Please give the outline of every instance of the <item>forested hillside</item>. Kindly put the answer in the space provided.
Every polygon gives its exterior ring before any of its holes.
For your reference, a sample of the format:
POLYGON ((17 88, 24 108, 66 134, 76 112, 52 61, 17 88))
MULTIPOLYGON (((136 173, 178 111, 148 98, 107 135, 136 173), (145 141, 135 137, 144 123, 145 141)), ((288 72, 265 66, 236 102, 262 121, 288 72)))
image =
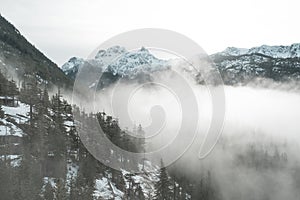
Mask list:
MULTIPOLYGON (((81 120, 88 124, 93 120, 97 120, 103 129, 106 136, 115 144, 124 149, 134 152, 144 152, 143 140, 131 138, 118 124, 118 120, 102 112, 98 113, 85 113, 78 107, 70 105, 63 99, 59 89, 55 95, 49 97, 47 87, 41 87, 35 77, 27 77, 19 89, 12 80, 8 80, 0 73, 1 84, 0 91, 1 96, 0 123, 0 162, 1 168, 0 173, 1 181, 0 185, 1 199, 29 199, 55 199, 59 200, 70 199, 156 199, 168 199, 172 200, 191 199, 216 200, 223 199, 224 176, 220 180, 216 162, 210 168, 206 162, 198 161, 192 165, 195 170, 199 164, 199 170, 191 173, 187 168, 184 159, 166 168, 161 160, 161 166, 154 166, 147 160, 136 165, 137 172, 132 173, 125 170, 116 170, 108 167, 93 157, 82 143, 76 130, 74 115, 80 116, 81 120)), ((224 166, 223 170, 228 171, 228 164, 239 168, 240 173, 245 170, 258 175, 266 176, 271 173, 286 173, 293 176, 293 186, 299 185, 299 176, 296 172, 300 169, 299 165, 290 160, 287 144, 279 144, 250 141, 246 144, 239 144, 237 138, 231 137, 222 137, 215 151, 226 152, 222 162, 224 166), (225 156, 230 154, 230 160, 225 156)), ((114 158, 120 162, 120 166, 133 161, 121 159, 112 149, 106 158, 114 158)), ((241 197, 233 192, 233 200, 241 197)), ((91 131, 90 127, 85 131, 91 131)), ((140 132, 143 127, 139 126, 140 132)), ((216 157, 213 153, 212 158, 216 157)), ((262 193, 261 195, 270 195, 262 193)))
POLYGON ((34 74, 41 80, 39 81, 49 82, 49 86, 58 85, 62 87, 72 87, 72 81, 67 77, 64 74, 58 66, 49 59, 34 46, 26 40, 16 28, 3 17, 0 14, 0 69, 9 71, 7 72, 13 75, 17 75, 21 79, 28 74, 34 74))
MULTIPOLYGON (((22 88, 17 88, 12 80, 8 80, 1 74, 1 106, 0 136, 1 140, 1 158, 0 163, 1 167, 0 178, 7 181, 0 183, 1 199, 103 199, 151 199, 155 198, 162 199, 162 194, 172 194, 176 191, 176 199, 183 198, 187 191, 177 183, 169 176, 165 168, 159 171, 157 167, 151 165, 146 159, 139 173, 133 173, 111 169, 95 159, 83 145, 76 131, 72 113, 80 115, 82 120, 98 120, 110 140, 119 146, 130 151, 138 152, 142 150, 141 140, 135 140, 127 136, 127 134, 119 128, 117 120, 107 115, 103 112, 92 114, 83 113, 78 107, 69 105, 62 97, 59 90, 54 96, 49 97, 47 87, 41 88, 36 77, 28 77, 22 84, 22 88), (12 98, 15 103, 11 104, 12 98)), ((110 156, 116 157, 112 151, 110 156)))
MULTIPOLYGON (((147 151, 162 141, 151 142, 142 124, 134 124, 134 128, 121 126, 123 120, 105 112, 106 107, 100 102, 95 112, 86 112, 82 102, 92 96, 80 93, 78 105, 72 105, 66 100, 80 67, 84 67, 89 73, 83 76, 84 84, 91 91, 99 92, 99 100, 105 102, 116 81, 124 79, 119 86, 125 94, 128 86, 150 83, 145 92, 131 108, 145 113, 149 106, 144 99, 152 99, 151 93, 158 99, 166 100, 168 105, 164 111, 172 118, 177 115, 171 101, 153 86, 152 82, 156 77, 175 82, 174 87, 179 85, 173 77, 168 79, 168 72, 173 67, 172 62, 156 58, 150 51, 143 47, 135 52, 127 52, 123 47, 115 46, 108 49, 99 51, 91 63, 79 58, 72 58, 63 67, 65 74, 50 60, 25 39, 13 25, 0 16, 0 200, 169 200, 263 200, 300 199, 300 171, 298 122, 300 108, 298 104, 300 98, 297 84, 300 79, 300 44, 288 46, 262 46, 247 50, 243 49, 231 48, 211 56, 219 70, 225 84, 226 99, 217 99, 226 101, 226 120, 221 135, 213 149, 205 159, 198 159, 199 148, 203 141, 201 130, 196 133, 195 141, 181 152, 180 143, 168 150, 164 159, 175 153, 183 153, 171 163, 165 164, 163 159, 157 158, 160 164, 150 163, 151 157, 146 158, 147 151), (86 144, 103 145, 102 160, 89 151, 86 144), (127 157, 113 148, 111 143, 126 152, 137 153, 139 157, 127 157), (103 76, 95 82, 90 76, 103 72, 103 76), (292 90, 286 91, 276 87, 281 84, 286 84, 292 90), (259 84, 260 80, 270 82, 270 89, 259 84), (113 159, 119 169, 109 167, 113 159), (121 55, 118 59, 111 63, 111 59, 121 55), (94 123, 101 126, 101 132, 94 123), (97 140, 91 135, 98 135, 97 140), (256 87, 249 86, 254 83, 256 87)), ((194 74, 179 63, 179 67, 195 80, 192 84, 194 94, 199 96, 199 107, 205 116, 206 107, 211 107, 202 94, 202 81, 198 81, 198 74, 194 74)), ((171 119, 171 126, 160 139, 167 144, 172 144, 176 119, 171 119)), ((193 118, 193 110, 184 115, 189 127, 193 118)), ((126 109, 125 101, 122 97, 114 99, 126 109)), ((190 137, 193 131, 183 129, 185 136, 190 137)), ((153 121, 161 118, 153 112, 151 116, 153 121)), ((200 125, 207 123, 206 119, 199 118, 200 125)), ((191 98, 187 94, 184 98, 191 98)))

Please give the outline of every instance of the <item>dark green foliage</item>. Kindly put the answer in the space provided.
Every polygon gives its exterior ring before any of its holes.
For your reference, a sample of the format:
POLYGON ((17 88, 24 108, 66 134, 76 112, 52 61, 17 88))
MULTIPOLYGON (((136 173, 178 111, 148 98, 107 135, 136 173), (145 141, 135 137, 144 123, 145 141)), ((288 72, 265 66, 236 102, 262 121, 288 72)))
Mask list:
MULTIPOLYGON (((27 135, 23 137, 22 148, 22 161, 19 167, 14 169, 5 165, 0 173, 0 177, 8 180, 10 185, 9 190, 1 191, 3 195, 7 199, 28 199, 32 200, 45 199, 71 199, 86 200, 93 199, 95 181, 97 177, 105 177, 109 178, 111 182, 109 186, 112 191, 112 183, 124 193, 124 199, 146 199, 145 195, 140 184, 135 182, 134 177, 137 174, 129 174, 127 179, 128 183, 125 182, 125 178, 121 172, 115 169, 111 169, 95 159, 85 147, 80 140, 74 126, 67 131, 66 120, 73 121, 73 114, 79 114, 79 118, 88 125, 95 120, 100 123, 105 135, 101 137, 106 137, 121 148, 134 152, 140 152, 144 151, 144 140, 135 138, 130 136, 119 127, 118 120, 104 113, 88 114, 81 112, 76 106, 72 107, 61 97, 60 90, 49 99, 49 95, 46 86, 42 87, 37 81, 35 76, 27 76, 22 83, 20 94, 15 94, 18 99, 29 105, 30 109, 29 116, 29 124, 15 124, 21 127, 27 135), (66 181, 67 164, 72 162, 76 164, 79 168, 78 175, 68 182, 66 181), (55 181, 56 187, 53 187, 45 177, 55 181), (129 183, 129 189, 125 186, 129 183)), ((163 167, 160 173, 160 177, 161 183, 157 183, 157 199, 162 195, 168 194, 168 197, 173 197, 175 193, 173 191, 174 186, 164 167, 163 167)), ((123 157, 109 150, 105 157, 119 160, 120 166, 137 162, 123 157)), ((135 134, 142 136, 144 133, 142 127, 138 126, 135 134)), ((88 131, 98 131, 98 129, 88 128, 88 131)), ((9 91, 2 90, 7 94, 9 91)))
POLYGON ((145 200, 145 198, 144 194, 140 185, 137 185, 136 194, 135 194, 138 199, 141 200, 145 200))
POLYGON ((29 153, 29 149, 25 149, 21 164, 19 168, 18 176, 20 189, 20 193, 21 199, 39 199, 39 197, 43 183, 43 177, 41 171, 41 166, 39 162, 29 153))
POLYGON ((0 162, 0 169, 1 167, 0 174, 1 180, 6 180, 0 182, 0 190, 1 198, 6 199, 12 199, 12 191, 10 191, 14 188, 10 188, 8 187, 11 183, 10 175, 11 173, 10 171, 11 169, 6 162, 0 162))
POLYGON ((170 178, 167 172, 167 170, 163 163, 162 159, 161 162, 161 168, 158 176, 159 180, 155 185, 155 199, 161 200, 165 200, 172 199, 173 195, 171 194, 173 194, 172 190, 172 186, 170 178))
POLYGON ((83 176, 82 171, 85 171, 85 169, 81 169, 83 170, 80 170, 78 175, 76 179, 72 181, 72 185, 70 194, 70 198, 76 200, 86 199, 87 200, 92 200, 93 198, 93 194, 94 186, 91 181, 83 176))
POLYGON ((210 171, 208 171, 207 174, 202 175, 199 180, 192 183, 192 191, 189 193, 192 195, 192 199, 214 200, 216 200, 220 199, 219 195, 217 191, 217 185, 214 185, 210 171))
POLYGON ((66 191, 65 183, 64 179, 57 179, 56 184, 55 196, 57 200, 67 200, 68 198, 67 189, 66 191))
POLYGON ((0 92, 1 100, 0 105, 1 103, 3 104, 11 106, 15 106, 15 98, 19 93, 18 89, 17 89, 15 81, 12 79, 13 80, 9 80, 0 72, 0 92))
POLYGON ((55 191, 49 181, 46 183, 45 190, 45 191, 43 195, 45 199, 50 200, 50 199, 53 200, 54 198, 55 191))
POLYGON ((271 145, 271 147, 265 148, 267 147, 259 146, 254 146, 253 144, 249 144, 251 145, 248 145, 245 152, 240 152, 236 157, 236 165, 241 165, 249 168, 253 168, 257 170, 267 170, 269 169, 278 170, 286 166, 286 165, 288 161, 288 157, 286 152, 280 152, 279 147, 275 145, 271 145))
POLYGON ((4 118, 4 112, 1 105, 0 106, 0 118, 4 118))
POLYGON ((24 81, 22 84, 22 87, 20 93, 20 100, 30 106, 30 110, 29 113, 30 119, 29 121, 31 126, 33 127, 35 122, 37 109, 34 109, 39 105, 41 98, 41 91, 39 87, 38 86, 37 80, 32 76, 28 76, 24 81))

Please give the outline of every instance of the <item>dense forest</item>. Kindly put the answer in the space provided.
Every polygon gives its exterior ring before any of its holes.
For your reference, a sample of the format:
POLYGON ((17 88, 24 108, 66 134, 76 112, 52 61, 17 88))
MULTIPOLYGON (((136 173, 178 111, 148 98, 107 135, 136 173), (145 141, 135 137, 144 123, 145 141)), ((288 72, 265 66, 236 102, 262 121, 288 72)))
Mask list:
MULTIPOLYGON (((153 172, 147 172, 146 167, 139 173, 124 172, 109 168, 93 157, 82 143, 77 133, 74 124, 73 114, 79 114, 82 120, 98 120, 107 137, 115 144, 124 149, 134 152, 142 152, 144 141, 127 135, 125 131, 120 128, 117 120, 103 112, 92 114, 81 111, 78 107, 70 105, 63 99, 59 89, 56 94, 50 97, 46 85, 40 85, 35 76, 25 76, 19 89, 13 80, 8 80, 1 72, 0 77, 0 95, 3 100, 1 106, 17 107, 21 104, 27 105, 28 109, 26 120, 17 120, 1 109, 1 118, 11 123, 22 130, 24 134, 16 141, 12 133, 1 134, 1 167, 0 176, 1 180, 6 180, 0 182, 1 199, 97 199, 102 199, 101 195, 97 197, 95 185, 98 179, 106 177, 110 181, 111 187, 117 188, 123 199, 191 199, 191 186, 198 184, 206 184, 210 177, 206 175, 201 183, 189 183, 185 178, 172 176, 161 160, 161 168, 153 172), (154 177, 153 182, 148 184, 150 189, 146 190, 143 181, 136 181, 136 176, 145 177, 154 177), (18 162, 13 165, 12 155, 18 155, 18 162), (13 145, 17 142, 17 148, 13 145), (14 103, 10 105, 11 99, 14 103)), ((207 192, 205 199, 211 199, 208 187, 201 195, 207 192)), ((113 199, 117 198, 113 192, 112 196, 103 198, 113 199)), ((137 131, 142 132, 142 127, 138 126, 137 131)), ((116 155, 112 152, 108 157, 116 155)), ((8 124, 2 123, 1 125, 8 126, 8 124)))
MULTIPOLYGON (((12 127, 5 133, 0 135, 1 139, 0 151, 1 155, 0 166, 1 164, 0 176, 1 180, 6 180, 0 182, 1 199, 55 199, 59 200, 68 199, 174 199, 194 199, 213 200, 222 199, 222 188, 213 167, 205 167, 191 177, 183 167, 176 167, 176 164, 166 167, 161 159, 161 166, 153 166, 145 159, 143 165, 138 173, 134 173, 113 169, 107 166, 93 157, 83 144, 76 130, 74 115, 78 116, 87 124, 96 119, 104 131, 106 137, 122 149, 133 152, 143 152, 145 143, 144 139, 128 136, 127 131, 120 128, 118 120, 108 115, 104 112, 94 113, 86 113, 76 106, 68 104, 62 97, 60 88, 51 97, 46 86, 39 83, 35 76, 25 76, 18 89, 14 80, 8 80, 4 75, 0 73, 0 94, 1 98, 0 121, 2 127, 12 127), (5 111, 9 108, 17 108, 23 105, 27 108, 26 116, 21 116, 23 120, 14 117, 5 111), (24 133, 19 138, 15 135, 13 125, 24 133), (106 184, 105 190, 102 185, 106 184)), ((217 148, 227 152, 232 152, 233 158, 232 165, 239 168, 255 170, 257 174, 263 174, 268 171, 274 172, 287 169, 289 165, 289 159, 286 150, 287 144, 278 145, 274 144, 260 144, 250 141, 243 150, 237 151, 238 146, 230 145, 231 138, 222 137, 217 148)), ((118 159, 121 166, 134 161, 118 159)), ((106 157, 119 158, 112 150, 106 157)), ((299 176, 295 174, 295 185, 299 185, 299 176)), ((143 132, 142 126, 138 125, 136 132, 143 132)), ((300 169, 295 166, 293 173, 300 169)), ((90 128, 85 131, 96 131, 90 128)))

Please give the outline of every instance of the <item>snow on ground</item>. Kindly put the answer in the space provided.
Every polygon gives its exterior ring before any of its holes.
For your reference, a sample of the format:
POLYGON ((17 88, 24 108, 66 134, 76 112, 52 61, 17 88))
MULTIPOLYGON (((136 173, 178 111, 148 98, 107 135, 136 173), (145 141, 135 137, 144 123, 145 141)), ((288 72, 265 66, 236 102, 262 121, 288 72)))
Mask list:
POLYGON ((110 189, 109 184, 111 183, 109 183, 107 178, 103 177, 102 179, 96 179, 95 184, 95 188, 96 190, 94 192, 94 197, 96 197, 96 199, 101 197, 105 199, 109 199, 113 198, 113 195, 111 190, 110 189))
POLYGON ((69 132, 71 129, 72 128, 76 127, 75 126, 74 122, 72 121, 65 121, 64 124, 65 127, 67 132, 69 132))
POLYGON ((22 130, 23 129, 21 129, 12 123, 7 121, 8 120, 2 119, 0 119, 0 136, 12 136, 23 137, 24 133, 25 134, 22 130))
POLYGON ((90 89, 95 87, 96 85, 95 81, 94 83, 92 83, 89 87, 90 89))
POLYGON ((299 58, 300 56, 300 43, 296 43, 289 46, 273 46, 263 45, 258 47, 254 47, 250 49, 239 48, 231 47, 226 48, 225 50, 217 54, 228 56, 232 55, 233 56, 237 56, 249 54, 253 54, 257 53, 261 54, 275 58, 299 58))
POLYGON ((21 165, 22 157, 21 155, 1 155, 0 158, 1 161, 10 161, 10 165, 13 167, 19 167, 21 165))
POLYGON ((105 177, 100 178, 96 179, 95 184, 95 190, 93 195, 95 199, 110 199, 121 200, 124 194, 124 193, 117 188, 114 183, 113 183, 108 179, 105 177))
POLYGON ((115 198, 117 200, 117 199, 121 199, 122 196, 123 198, 124 193, 117 188, 114 184, 110 183, 112 189, 114 194, 116 195, 115 198))
POLYGON ((71 181, 76 179, 77 177, 79 166, 71 161, 70 159, 67 165, 67 169, 66 184, 67 190, 69 193, 71 189, 70 185, 71 187, 71 181))
POLYGON ((51 186, 54 190, 56 187, 55 178, 49 177, 44 177, 43 180, 43 186, 41 190, 42 193, 46 192, 45 191, 46 186, 49 182, 51 186))
MULTIPOLYGON (((0 120, 0 135, 4 136, 7 135, 11 135, 21 137, 25 134, 21 129, 14 124, 8 121, 8 118, 12 118, 18 123, 24 123, 28 121, 29 106, 23 103, 19 103, 19 106, 17 107, 2 106, 3 110, 5 113, 5 118, 0 120)), ((154 194, 154 185, 158 180, 157 176, 159 171, 159 167, 155 167, 149 161, 145 161, 143 166, 142 164, 138 165, 140 173, 136 173, 131 176, 135 183, 140 184, 146 198, 151 198, 154 194)), ((95 190, 93 195, 95 199, 110 199, 121 200, 125 194, 115 186, 115 184, 110 181, 111 177, 111 174, 106 174, 105 177, 102 177, 95 180, 95 190)), ((70 160, 67 165, 67 169, 66 184, 67 190, 70 191, 71 180, 76 179, 78 172, 79 166, 70 160)), ((7 155, 6 157, 4 156, 0 156, 0 160, 4 161, 4 159, 11 160, 11 166, 16 167, 21 165, 22 155, 7 155)), ((55 178, 44 177, 44 185, 41 191, 44 191, 47 183, 49 182, 53 188, 56 188, 55 178)), ((65 121, 64 124, 68 132, 74 125, 74 121, 65 121)), ((126 177, 130 173, 122 169, 122 172, 127 189, 129 186, 129 182, 126 177)))
POLYGON ((27 115, 28 115, 30 109, 29 105, 22 103, 19 102, 19 105, 17 107, 13 107, 5 106, 3 104, 2 108, 6 115, 7 115, 14 119, 18 123, 25 123, 28 119, 27 115))
MULTIPOLYGON (((154 196, 155 189, 154 187, 155 183, 160 179, 158 179, 159 167, 156 167, 152 165, 150 161, 145 161, 144 164, 145 165, 139 164, 139 169, 140 173, 137 173, 132 175, 132 180, 133 178, 134 182, 140 185, 146 198, 150 198, 149 199, 154 196)), ((127 175, 131 174, 127 171, 123 170, 122 169, 122 173, 124 177, 129 177, 125 175, 127 175)), ((126 187, 128 190, 129 184, 129 180, 126 179, 128 178, 125 178, 126 187)))
POLYGON ((8 118, 14 119, 16 123, 24 123, 28 121, 28 119, 27 115, 29 111, 29 105, 23 103, 19 103, 17 107, 2 106, 2 110, 4 111, 5 117, 4 119, 0 119, 0 136, 4 136, 9 135, 13 136, 22 137, 24 134, 24 132, 18 127, 14 124, 9 121, 8 118))

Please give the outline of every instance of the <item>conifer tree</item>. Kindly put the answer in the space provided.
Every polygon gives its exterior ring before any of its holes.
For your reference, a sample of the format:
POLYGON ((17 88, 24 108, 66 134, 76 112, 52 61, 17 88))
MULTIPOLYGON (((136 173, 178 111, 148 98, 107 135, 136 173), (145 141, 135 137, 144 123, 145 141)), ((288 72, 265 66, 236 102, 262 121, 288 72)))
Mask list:
POLYGON ((43 195, 44 197, 44 199, 49 200, 47 199, 51 200, 54 200, 54 196, 55 198, 54 193, 55 191, 52 187, 52 186, 49 181, 47 183, 46 182, 45 191, 43 195))
POLYGON ((142 189, 139 183, 137 186, 136 193, 136 197, 140 200, 145 200, 145 197, 142 189))
POLYGON ((31 126, 33 127, 34 125, 34 108, 36 104, 40 101, 39 96, 41 93, 39 88, 38 87, 37 82, 34 78, 29 76, 26 80, 23 81, 22 86, 20 93, 20 100, 25 103, 29 105, 30 107, 29 115, 30 119, 29 121, 31 126))
MULTIPOLYGON (((8 96, 12 97, 13 101, 13 104, 16 104, 15 103, 15 96, 19 94, 19 92, 16 85, 15 81, 12 79, 12 80, 8 82, 8 96)), ((15 105, 12 105, 14 106, 15 106, 15 105)))
POLYGON ((4 118, 4 112, 2 108, 2 105, 0 105, 0 118, 4 118))
POLYGON ((65 181, 63 179, 59 178, 56 183, 56 185, 55 196, 57 200, 67 200, 68 198, 67 192, 65 184, 65 181))
POLYGON ((161 168, 158 177, 159 180, 155 183, 155 199, 160 200, 167 200, 172 198, 172 185, 170 181, 170 179, 168 175, 166 167, 165 167, 163 162, 161 159, 161 168))

